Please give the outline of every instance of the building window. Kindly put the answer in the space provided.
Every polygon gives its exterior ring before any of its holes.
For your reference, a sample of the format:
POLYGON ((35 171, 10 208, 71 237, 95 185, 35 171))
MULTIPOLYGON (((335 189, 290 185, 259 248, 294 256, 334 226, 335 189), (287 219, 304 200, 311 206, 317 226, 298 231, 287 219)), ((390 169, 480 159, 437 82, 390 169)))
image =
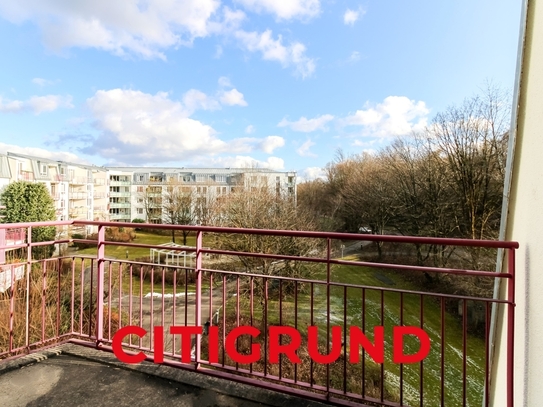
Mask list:
POLYGON ((142 186, 138 186, 137 188, 137 192, 139 193, 143 193, 144 191, 144 187, 142 186))
POLYGON ((40 175, 47 175, 47 165, 43 163, 38 162, 38 163, 40 170, 40 175))
POLYGON ((144 210, 143 212, 143 208, 137 208, 137 213, 141 215, 142 213, 143 215, 144 210))

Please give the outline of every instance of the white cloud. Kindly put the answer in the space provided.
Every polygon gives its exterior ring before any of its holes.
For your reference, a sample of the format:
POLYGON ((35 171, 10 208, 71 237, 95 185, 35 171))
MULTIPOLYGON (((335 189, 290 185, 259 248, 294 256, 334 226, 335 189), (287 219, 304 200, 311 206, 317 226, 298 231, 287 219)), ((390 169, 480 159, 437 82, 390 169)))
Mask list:
POLYGON ((245 129, 245 133, 247 134, 251 134, 255 132, 255 127, 252 125, 248 125, 245 129))
POLYGON ((347 9, 344 14, 343 19, 345 25, 354 25, 357 20, 363 15, 365 14, 365 11, 361 8, 360 8, 356 10, 347 9))
MULTIPOLYGON (((228 91, 222 90, 218 91, 215 96, 210 96, 199 90, 195 89, 191 89, 183 95, 183 103, 189 115, 198 110, 208 110, 212 111, 221 109, 222 105, 227 106, 247 106, 248 104, 244 99, 244 95, 236 89, 234 88, 228 91)), ((218 84, 222 87, 231 85, 227 78, 221 77, 218 84)))
POLYGON ((261 52, 263 60, 277 61, 284 67, 294 66, 296 74, 305 78, 311 76, 315 70, 315 61, 305 55, 306 48, 301 42, 294 42, 287 46, 283 45, 282 35, 278 35, 278 39, 273 39, 271 30, 267 30, 261 33, 239 30, 235 32, 235 36, 240 42, 243 48, 251 52, 261 52))
POLYGON ((81 150, 87 154, 98 154, 107 159, 135 165, 196 159, 201 156, 209 158, 219 154, 228 153, 232 154, 247 153, 257 150, 273 151, 273 146, 277 147, 279 141, 273 138, 260 139, 256 138, 239 138, 225 141, 219 138, 217 133, 211 126, 189 117, 194 109, 204 106, 210 107, 208 97, 200 91, 191 90, 185 94, 182 101, 172 100, 165 91, 153 95, 134 90, 111 89, 97 91, 94 96, 87 100, 87 106, 93 117, 93 125, 101 134, 81 150))
MULTIPOLYGON (((246 51, 261 52, 265 60, 278 60, 284 67, 294 66, 297 73, 304 78, 311 75, 315 69, 315 61, 305 55, 306 47, 298 42, 283 46, 281 36, 276 41, 271 36, 271 30, 260 33, 243 31, 241 27, 247 15, 241 10, 234 10, 221 4, 221 0, 128 0, 113 2, 106 0, 83 1, 47 0, 19 0, 15 1, 0 1, 0 16, 14 23, 29 22, 39 26, 45 46, 57 53, 73 47, 98 49, 123 57, 134 56, 145 59, 166 59, 166 50, 183 46, 191 46, 195 39, 214 35, 237 39, 246 51)), ((271 12, 281 19, 301 18, 306 19, 316 16, 320 11, 320 0, 292 0, 286 1, 264 0, 239 0, 249 9, 271 12)), ((222 45, 216 45, 215 59, 223 55, 222 45)))
POLYGON ((218 82, 219 86, 224 87, 232 87, 232 85, 230 79, 227 77, 223 76, 219 78, 218 82))
POLYGON ((188 111, 191 113, 197 110, 217 110, 221 108, 220 103, 216 99, 205 94, 205 93, 195 89, 191 89, 183 95, 183 102, 188 111))
MULTIPOLYGON (((119 55, 134 54, 144 58, 164 57, 161 50, 171 47, 190 43, 196 38, 205 37, 220 29, 213 26, 212 18, 217 16, 220 6, 220 0, 149 0, 143 3, 138 0, 126 0, 119 2, 104 0, 67 2, 63 0, 20 0, 1 2, 0 7, 0 15, 10 21, 16 23, 27 21, 35 22, 42 31, 44 42, 50 49, 57 50, 70 47, 97 48, 119 55)), ((241 16, 224 8, 222 26, 235 25, 235 19, 241 16)))
POLYGON ((415 101, 403 96, 389 96, 381 103, 374 105, 366 104, 365 109, 359 110, 352 115, 346 117, 340 122, 345 126, 362 126, 362 136, 372 136, 376 137, 399 136, 406 135, 412 132, 421 130, 427 125, 429 110, 423 101, 415 101))
POLYGON ((31 82, 41 87, 54 84, 54 81, 48 80, 41 78, 33 78, 31 82))
POLYGON ((223 49, 221 45, 217 45, 215 49, 214 59, 220 59, 222 57, 223 53, 223 49))
POLYGON ((210 161, 213 167, 245 168, 267 168, 275 170, 280 170, 284 169, 284 160, 280 158, 276 157, 268 157, 266 161, 261 161, 249 156, 237 156, 233 157, 220 157, 214 158, 210 160, 205 160, 208 165, 210 161))
POLYGON ((326 179, 326 174, 323 168, 319 167, 308 167, 301 171, 298 177, 297 178, 298 183, 306 181, 311 181, 317 179, 326 179))
POLYGON ((236 2, 243 5, 247 9, 252 11, 269 13, 275 15, 277 19, 282 20, 299 19, 306 20, 318 16, 320 12, 320 4, 319 0, 247 0, 236 0, 236 2))
POLYGON ((246 106, 248 105, 244 98, 243 94, 236 89, 232 89, 228 91, 223 91, 219 97, 220 102, 224 105, 231 106, 236 106, 234 105, 242 106, 246 106))
POLYGON ((272 154, 275 149, 282 147, 285 145, 285 139, 279 136, 269 136, 265 138, 264 138, 260 144, 259 143, 259 148, 263 150, 264 152, 268 154, 272 154))
POLYGON ((334 119, 334 115, 326 114, 310 119, 305 118, 307 117, 301 117, 298 121, 290 122, 284 118, 278 124, 279 127, 290 127, 292 130, 300 132, 311 132, 319 130, 322 131, 327 131, 328 129, 326 126, 327 123, 334 119))
POLYGON ((44 112, 48 112, 56 110, 59 108, 73 108, 72 97, 68 95, 67 96, 57 95, 47 95, 45 96, 33 96, 26 101, 14 100, 5 100, 0 96, 0 112, 9 113, 17 113, 29 111, 33 111, 35 115, 44 112))
POLYGON ((355 62, 360 60, 361 58, 361 56, 360 52, 357 51, 353 51, 350 56, 348 60, 350 61, 348 62, 355 62))
POLYGON ((83 164, 92 164, 86 160, 81 159, 78 155, 73 153, 62 151, 52 151, 34 147, 22 147, 14 145, 3 143, 0 142, 0 151, 29 155, 38 157, 42 157, 48 159, 58 161, 64 161, 83 164))
POLYGON ((313 158, 317 157, 317 155, 309 151, 309 149, 316 144, 309 139, 301 145, 296 151, 300 156, 307 157, 313 157, 313 158))

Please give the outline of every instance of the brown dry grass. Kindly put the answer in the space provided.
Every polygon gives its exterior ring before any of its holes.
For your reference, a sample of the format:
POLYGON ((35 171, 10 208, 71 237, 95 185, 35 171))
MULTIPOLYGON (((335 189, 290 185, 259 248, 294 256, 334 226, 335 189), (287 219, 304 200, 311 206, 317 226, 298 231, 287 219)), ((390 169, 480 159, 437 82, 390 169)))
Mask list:
MULTIPOLYGON (((241 364, 237 365, 240 369, 251 370, 258 373, 288 379, 320 386, 326 387, 326 378, 329 377, 329 386, 333 389, 343 389, 348 392, 374 399, 381 399, 381 387, 383 391, 383 399, 393 402, 399 401, 399 395, 397 390, 391 388, 386 381, 382 383, 381 366, 366 357, 365 363, 353 364, 346 362, 343 352, 335 362, 328 365, 311 362, 311 358, 307 349, 307 334, 300 329, 302 342, 297 354, 302 363, 294 364, 285 356, 281 356, 281 364, 273 364, 266 360, 264 346, 266 329, 262 321, 253 322, 253 326, 260 330, 261 334, 255 339, 247 335, 238 337, 237 346, 239 354, 250 355, 253 344, 259 344, 261 352, 259 360, 251 365, 241 364)), ((223 357, 223 328, 222 321, 219 327, 219 363, 229 366, 237 366, 235 362, 224 352, 223 357)), ((227 333, 237 326, 237 316, 229 313, 226 318, 226 329, 227 333)), ((207 360, 208 337, 204 336, 202 342, 202 357, 207 360)), ((239 326, 251 325, 250 318, 242 315, 239 320, 239 326)), ((320 341, 319 350, 322 355, 327 354, 326 342, 320 341)), ((289 343, 286 339, 283 344, 289 343)))

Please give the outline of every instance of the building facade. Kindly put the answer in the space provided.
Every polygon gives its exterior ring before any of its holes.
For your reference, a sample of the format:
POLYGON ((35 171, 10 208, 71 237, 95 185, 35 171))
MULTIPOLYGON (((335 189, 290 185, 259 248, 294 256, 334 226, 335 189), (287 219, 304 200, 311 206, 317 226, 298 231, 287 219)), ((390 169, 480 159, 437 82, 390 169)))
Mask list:
MULTIPOLYGON (((296 198, 296 173, 275 171, 267 169, 195 168, 116 167, 102 167, 79 164, 8 152, 0 155, 0 191, 9 183, 19 181, 40 182, 46 186, 54 201, 57 220, 85 220, 130 222, 136 218, 151 223, 162 223, 167 221, 167 211, 165 202, 174 190, 192 197, 193 203, 190 210, 195 210, 209 202, 224 197, 240 188, 250 189, 264 186, 278 196, 296 198)), ((203 223, 202 215, 193 217, 193 223, 203 223)))
MULTIPOLYGON (((167 199, 175 193, 191 197, 191 208, 195 211, 208 203, 222 198, 242 187, 249 191, 253 188, 266 187, 278 196, 296 198, 296 172, 280 172, 267 169, 199 168, 109 167, 108 172, 110 184, 110 220, 127 221, 138 219, 151 223, 160 223, 167 222, 167 199)), ((205 223, 201 216, 195 214, 194 222, 200 224, 205 223)))

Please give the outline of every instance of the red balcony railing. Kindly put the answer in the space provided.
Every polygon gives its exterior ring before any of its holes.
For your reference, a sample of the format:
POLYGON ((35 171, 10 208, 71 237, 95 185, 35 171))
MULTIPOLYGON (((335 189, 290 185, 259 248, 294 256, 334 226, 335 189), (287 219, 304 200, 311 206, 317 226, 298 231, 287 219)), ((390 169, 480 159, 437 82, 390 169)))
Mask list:
POLYGON ((19 174, 18 179, 21 180, 28 181, 32 181, 34 180, 34 176, 33 172, 29 171, 21 171, 19 174))
MULTIPOLYGON (((124 352, 130 356, 142 352, 148 361, 163 357, 164 364, 341 405, 371 404, 383 406, 488 406, 491 368, 490 322, 493 306, 501 304, 507 308, 507 383, 493 383, 513 407, 514 253, 519 244, 510 242, 289 231, 182 226, 196 235, 193 248, 135 243, 117 243, 106 239, 106 227, 134 227, 129 223, 73 221, 19 225, 29 229, 40 226, 85 226, 97 229, 98 240, 62 240, 17 245, 24 252, 2 273, 11 273, 9 288, 0 298, 0 344, 0 357, 8 357, 63 340, 112 352, 115 335, 124 326, 137 326, 146 333, 121 337, 124 352), (508 260, 507 272, 500 273, 447 266, 417 266, 405 261, 385 263, 367 259, 342 259, 341 245, 349 241, 382 242, 413 247, 456 248, 449 258, 466 256, 474 250, 503 250, 508 260), (393 329, 407 326, 422 329, 430 339, 430 351, 424 359, 415 363, 395 364, 393 348, 393 329), (435 282, 456 279, 478 286, 498 278, 508 285, 508 299, 495 299, 477 295, 456 294, 419 283, 418 274, 426 275, 435 282), (33 254, 49 243, 57 245, 71 243, 96 245, 96 255, 74 255, 38 259, 33 254), (276 326, 288 326, 299 332, 298 363, 292 363, 292 353, 278 354, 278 363, 274 363, 271 342, 283 347, 295 340, 296 335, 277 335, 276 326), (182 353, 179 335, 169 333, 172 326, 202 327, 203 334, 192 336, 189 359, 185 349, 182 353), (239 326, 250 326, 260 331, 260 336, 243 335, 228 346, 229 336, 239 326), (130 254, 142 249, 151 250, 160 263, 150 263, 150 259, 132 260, 130 254), (357 346, 350 336, 352 327, 363 330, 368 340, 364 347, 357 346), (242 362, 231 357, 234 351, 246 356, 258 347, 256 360, 242 362), (372 360, 379 351, 379 330, 383 326, 383 361, 378 363, 372 360), (317 363, 310 356, 336 354, 330 364, 317 363), (110 250, 122 246, 120 258, 114 259, 110 250), (309 327, 316 327, 318 335, 310 339, 309 327), (16 274, 25 269, 23 278, 17 281, 16 274)), ((421 346, 415 338, 406 336, 402 350, 413 355, 421 346)), ((179 226, 138 224, 138 228, 178 230, 179 226)))

